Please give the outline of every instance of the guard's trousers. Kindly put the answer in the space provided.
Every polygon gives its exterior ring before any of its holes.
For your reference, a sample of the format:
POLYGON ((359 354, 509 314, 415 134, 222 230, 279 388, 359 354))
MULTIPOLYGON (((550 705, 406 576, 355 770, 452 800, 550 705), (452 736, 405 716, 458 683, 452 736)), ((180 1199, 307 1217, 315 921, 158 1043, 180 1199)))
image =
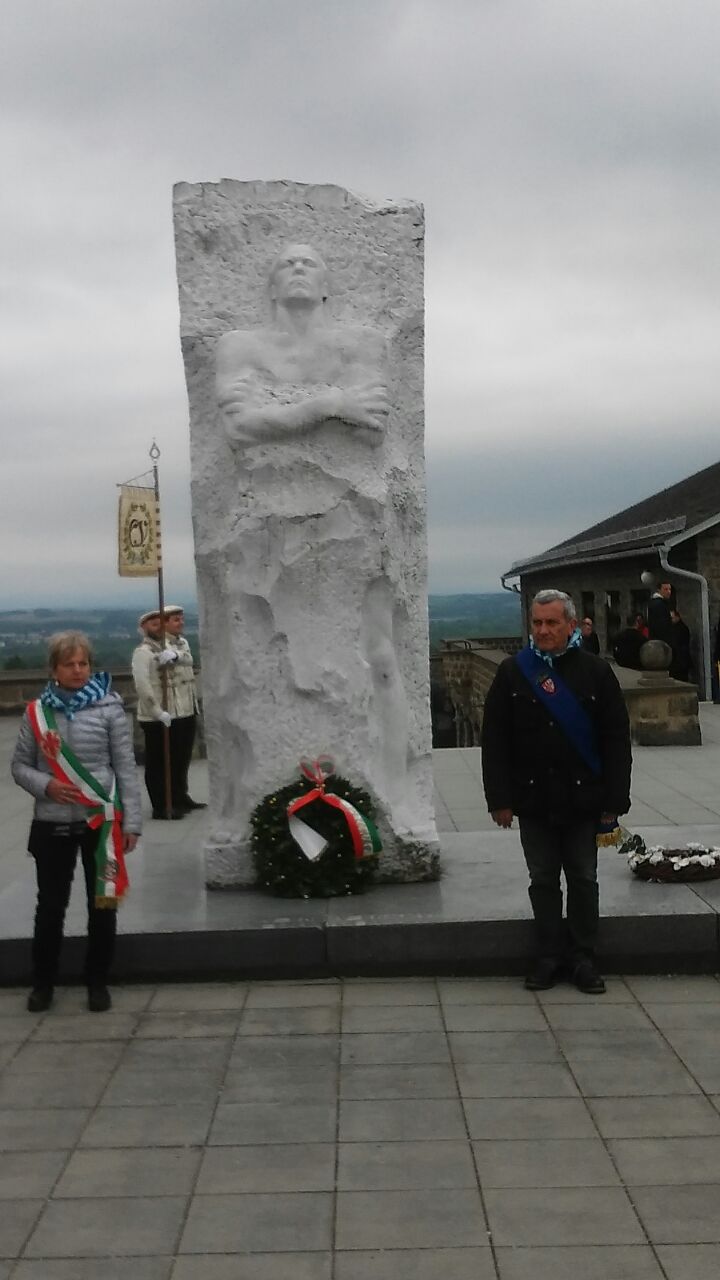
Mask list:
MULTIPOLYGON (((188 772, 192 756, 196 727, 195 715, 173 719, 169 731, 171 788, 172 809, 181 810, 188 798, 188 772)), ((163 743, 164 727, 159 721, 140 721, 145 741, 145 781, 154 813, 165 813, 164 747, 163 743)))

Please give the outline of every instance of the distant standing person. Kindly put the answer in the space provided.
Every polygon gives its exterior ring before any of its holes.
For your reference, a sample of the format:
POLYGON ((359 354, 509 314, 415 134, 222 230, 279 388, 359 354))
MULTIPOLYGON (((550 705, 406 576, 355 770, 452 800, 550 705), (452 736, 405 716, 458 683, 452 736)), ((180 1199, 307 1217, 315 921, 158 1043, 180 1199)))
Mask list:
POLYGON ((687 682, 689 678, 691 661, 690 638, 690 630, 676 609, 671 611, 671 617, 672 629, 670 642, 673 653, 668 675, 675 679, 687 682))
POLYGON ((508 829, 517 814, 522 845, 530 877, 529 894, 536 926, 537 957, 525 983, 530 991, 551 988, 566 971, 581 992, 600 995, 606 987, 596 967, 595 954, 599 922, 599 898, 597 878, 597 834, 616 825, 617 816, 630 808, 631 751, 628 713, 616 678, 609 663, 583 650, 572 600, 562 591, 546 590, 537 593, 532 604, 530 641, 527 647, 501 663, 485 702, 482 738, 482 765, 486 799, 494 823, 508 829), (567 892, 567 922, 563 922, 562 872, 567 892))
POLYGON ((595 655, 600 655, 600 645, 598 636, 594 629, 593 619, 588 616, 583 618, 580 624, 580 628, 582 643, 582 649, 595 655))
POLYGON ((617 664, 622 667, 641 671, 642 667, 640 652, 647 639, 644 620, 641 614, 629 615, 627 621, 629 625, 616 636, 613 646, 613 656, 617 664))
POLYGON ((672 646, 672 625, 670 601, 672 597, 672 585, 668 582, 663 582, 653 594, 648 604, 648 624, 649 638, 661 640, 672 646))
POLYGON ((181 606, 169 605, 164 608, 165 628, 165 644, 161 644, 162 626, 160 611, 146 611, 138 621, 144 638, 132 655, 132 673, 138 700, 138 718, 145 740, 145 780, 155 819, 166 819, 163 733, 169 729, 171 786, 171 819, 182 819, 188 811, 207 807, 188 796, 188 774, 195 738, 198 707, 192 654, 187 641, 183 636, 184 614, 181 606), (163 707, 163 671, 166 687, 167 708, 163 707))
POLYGON ((63 937, 63 927, 79 849, 85 878, 88 909, 88 939, 85 966, 89 1010, 101 1013, 112 1006, 107 982, 115 945, 117 901, 126 885, 121 855, 135 848, 141 828, 141 800, 131 738, 121 697, 111 690, 111 677, 104 671, 91 676, 91 652, 87 636, 70 630, 53 636, 49 643, 50 680, 39 698, 25 711, 12 762, 13 780, 36 799, 27 849, 35 860, 38 893, 32 949, 33 988, 26 1003, 30 1012, 43 1012, 52 1004, 63 937), (113 804, 115 785, 119 804, 113 804))

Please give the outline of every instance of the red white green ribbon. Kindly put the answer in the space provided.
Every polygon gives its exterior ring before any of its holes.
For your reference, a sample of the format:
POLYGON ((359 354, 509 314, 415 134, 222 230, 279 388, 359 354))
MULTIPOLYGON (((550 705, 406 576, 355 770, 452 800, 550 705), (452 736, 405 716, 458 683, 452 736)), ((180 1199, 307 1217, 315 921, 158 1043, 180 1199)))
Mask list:
POLYGON ((123 812, 116 782, 113 780, 112 797, 81 762, 59 733, 53 710, 38 699, 28 705, 28 714, 32 730, 40 749, 56 779, 77 789, 80 794, 79 801, 91 810, 87 818, 87 825, 94 830, 100 829, 95 855, 95 906, 99 908, 116 908, 129 886, 123 850, 122 818, 123 812))
POLYGON ((306 805, 318 800, 342 812, 346 820, 352 841, 355 858, 360 859, 380 852, 382 847, 378 832, 371 820, 361 813, 346 800, 325 789, 325 781, 334 774, 334 762, 327 756, 314 761, 300 760, 300 772, 315 785, 313 789, 289 803, 287 810, 290 834, 310 861, 316 861, 328 846, 328 841, 296 815, 306 805))

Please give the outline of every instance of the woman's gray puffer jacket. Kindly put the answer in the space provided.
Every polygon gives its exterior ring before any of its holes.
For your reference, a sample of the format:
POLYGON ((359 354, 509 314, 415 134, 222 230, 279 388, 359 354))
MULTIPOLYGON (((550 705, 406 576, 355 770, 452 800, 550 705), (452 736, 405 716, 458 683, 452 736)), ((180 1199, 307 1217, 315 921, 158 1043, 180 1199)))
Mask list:
MULTIPOLYGON (((108 791, 115 776, 124 809, 123 829, 125 833, 141 833, 141 796, 131 738, 122 700, 118 694, 111 692, 100 700, 77 711, 71 721, 61 711, 55 711, 58 732, 82 763, 108 791)), ((51 775, 49 766, 36 741, 26 712, 22 722, 12 761, 12 775, 16 783, 35 797, 34 817, 38 820, 60 823, 85 821, 87 814, 86 806, 61 804, 51 801, 45 794, 51 775)))

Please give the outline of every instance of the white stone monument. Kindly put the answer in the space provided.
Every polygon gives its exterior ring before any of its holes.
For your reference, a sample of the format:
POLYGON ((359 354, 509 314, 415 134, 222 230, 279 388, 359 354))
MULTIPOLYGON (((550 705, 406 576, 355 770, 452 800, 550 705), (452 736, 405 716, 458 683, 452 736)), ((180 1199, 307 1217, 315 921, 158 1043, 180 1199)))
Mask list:
POLYGON ((338 773, 372 793, 382 842, 381 877, 393 880, 434 879, 438 873, 438 844, 433 811, 426 586, 426 533, 423 434, 423 220, 422 206, 407 202, 374 204, 335 186, 225 180, 217 184, 178 184, 174 204, 183 352, 190 405, 193 509, 201 631, 203 700, 210 775, 211 833, 207 847, 207 883, 215 888, 253 883, 248 818, 263 796, 297 778, 300 757, 332 756, 338 773))

